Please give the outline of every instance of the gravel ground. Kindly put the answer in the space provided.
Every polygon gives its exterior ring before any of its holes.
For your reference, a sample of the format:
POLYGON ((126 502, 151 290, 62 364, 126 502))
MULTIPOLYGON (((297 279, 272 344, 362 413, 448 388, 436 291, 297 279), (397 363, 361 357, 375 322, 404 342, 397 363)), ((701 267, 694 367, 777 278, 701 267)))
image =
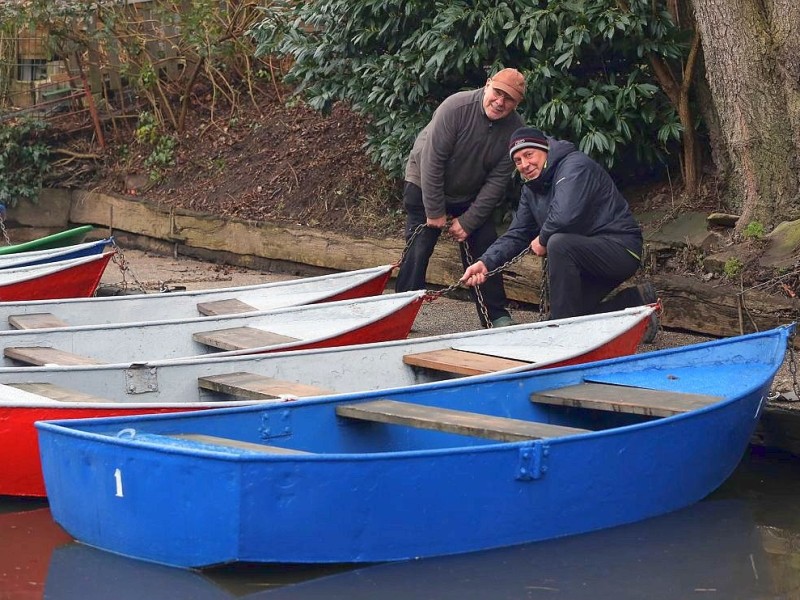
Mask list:
MULTIPOLYGON (((187 289, 214 288, 236 286, 290 279, 291 275, 252 270, 231 266, 204 262, 180 256, 176 258, 133 249, 124 251, 122 260, 117 260, 109 265, 101 281, 101 290, 122 288, 156 294, 164 288, 173 289, 183 287, 187 289)), ((479 323, 475 308, 471 301, 442 296, 432 302, 424 304, 409 337, 417 337, 478 329, 479 323)), ((640 345, 639 353, 702 342, 713 338, 686 332, 661 329, 653 343, 640 345)), ((511 303, 510 310, 514 319, 519 323, 537 322, 541 314, 534 308, 511 303)), ((775 378, 774 391, 787 392, 792 389, 792 380, 787 360, 775 378)))

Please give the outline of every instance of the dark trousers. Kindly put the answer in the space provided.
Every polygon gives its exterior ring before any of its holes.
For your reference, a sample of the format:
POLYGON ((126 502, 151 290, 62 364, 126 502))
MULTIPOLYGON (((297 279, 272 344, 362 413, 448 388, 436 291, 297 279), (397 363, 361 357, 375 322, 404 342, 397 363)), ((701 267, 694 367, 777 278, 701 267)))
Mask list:
POLYGON ((603 236, 588 237, 576 234, 556 233, 549 238, 547 244, 547 266, 550 295, 550 318, 554 319, 619 310, 642 304, 641 297, 636 287, 624 290, 603 303, 604 298, 622 283, 635 274, 639 266, 639 260, 612 238, 603 236))
MULTIPOLYGON (((399 292, 426 288, 426 274, 430 259, 441 232, 439 228, 422 227, 406 250, 404 259, 400 266, 394 289, 399 292)), ((510 314, 506 309, 506 298, 502 275, 499 273, 489 278, 479 289, 469 288, 478 310, 478 315, 482 326, 489 326, 481 310, 481 296, 490 321, 510 314)), ((469 235, 465 243, 459 244, 461 260, 465 270, 497 239, 497 233, 493 223, 489 220, 469 235)), ((418 185, 406 182, 404 190, 404 205, 407 215, 405 231, 405 237, 407 244, 419 226, 426 223, 427 219, 422 201, 422 192, 418 185)), ((447 206, 448 216, 457 217, 465 212, 469 205, 447 206)))

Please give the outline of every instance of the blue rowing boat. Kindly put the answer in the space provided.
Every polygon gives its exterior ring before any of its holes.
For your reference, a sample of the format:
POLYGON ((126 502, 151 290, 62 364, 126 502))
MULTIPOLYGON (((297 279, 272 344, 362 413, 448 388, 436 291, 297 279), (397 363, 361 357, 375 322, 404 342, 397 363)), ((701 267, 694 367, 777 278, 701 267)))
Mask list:
POLYGON ((0 255, 0 269, 6 269, 45 264, 102 254, 106 247, 113 244, 113 238, 105 238, 99 240, 49 249, 37 250, 0 255))
POLYGON ((43 471, 53 517, 66 531, 85 544, 127 556, 168 565, 199 568, 237 561, 277 563, 338 563, 387 561, 469 552, 561 537, 630 523, 686 507, 705 497, 729 477, 745 451, 795 325, 759 333, 576 366, 448 381, 278 404, 178 414, 38 423, 43 471))

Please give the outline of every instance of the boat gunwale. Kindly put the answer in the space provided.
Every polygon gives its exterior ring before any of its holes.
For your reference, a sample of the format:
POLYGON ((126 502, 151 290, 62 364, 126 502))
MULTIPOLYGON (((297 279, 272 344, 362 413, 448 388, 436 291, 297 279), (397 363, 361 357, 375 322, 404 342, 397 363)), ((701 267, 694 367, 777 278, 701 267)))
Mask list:
MULTIPOLYGON (((3 270, 10 269, 44 265, 82 257, 75 257, 72 259, 64 259, 56 261, 38 262, 35 264, 25 264, 15 265, 16 262, 24 263, 27 260, 40 260, 52 256, 57 256, 92 249, 97 246, 106 246, 114 243, 113 237, 109 237, 88 242, 84 242, 68 246, 59 247, 48 249, 6 254, 0 254, 0 266, 3 270), (5 264, 10 264, 10 266, 2 266, 5 264)), ((10 304, 16 304, 20 302, 51 302, 51 300, 32 300, 30 301, 9 301, 10 304)), ((6 302, 0 302, 1 305, 6 302)))
MULTIPOLYGON (((330 453, 291 455, 288 460, 343 460, 344 456, 349 459, 368 460, 385 459, 390 456, 407 457, 418 455, 434 456, 459 451, 482 452, 524 447, 538 444, 559 445, 574 439, 586 439, 627 434, 635 430, 647 430, 653 427, 662 427, 682 420, 700 418, 708 413, 721 410, 756 393, 769 379, 760 378, 748 385, 745 391, 721 396, 719 401, 687 412, 607 429, 557 436, 543 440, 526 440, 511 442, 501 442, 433 449, 367 453, 330 453)), ((118 423, 129 424, 131 417, 122 417, 37 421, 34 426, 50 433, 109 444, 120 444, 165 452, 165 445, 143 441, 135 441, 117 437, 120 432, 112 434, 107 431, 118 423), (105 427, 105 432, 86 431, 79 428, 82 424, 93 426, 99 424, 105 427)), ((654 360, 671 354, 701 350, 707 347, 718 347, 760 338, 786 341, 795 327, 794 323, 765 331, 675 348, 670 348, 647 353, 647 360, 654 360)), ((210 418, 220 413, 286 410, 286 405, 254 405, 204 410, 201 415, 185 412, 134 416, 136 422, 147 422, 152 420, 169 421, 195 417, 210 418)), ((214 457, 224 456, 226 460, 253 462, 287 460, 287 455, 237 455, 229 453, 209 451, 214 457)), ((516 372, 470 376, 468 384, 490 381, 510 382, 530 374, 516 372)), ((423 384, 413 387, 414 392, 464 386, 467 377, 423 384)), ((300 400, 301 406, 334 405, 342 402, 341 394, 336 397, 331 396, 311 397, 300 400)), ((590 365, 601 367, 610 364, 622 364, 641 359, 645 355, 639 354, 598 361, 590 365)), ((377 390, 348 393, 347 402, 355 403, 376 397, 377 390)), ((586 370, 587 365, 577 364, 546 370, 548 374, 586 370)), ((198 455, 200 448, 177 448, 170 446, 168 451, 183 455, 198 455)), ((758 364, 775 366, 772 377, 781 364, 761 359, 758 364)), ((587 375, 581 375, 571 383, 581 382, 592 378, 587 375)), ((380 393, 399 392, 404 388, 393 388, 393 390, 380 390, 380 393)), ((763 405, 764 397, 759 401, 759 412, 763 405)), ((158 432, 146 432, 153 435, 165 435, 158 432)), ((758 416, 758 411, 753 417, 754 423, 758 416)))
MULTIPOLYGON (((116 249, 98 254, 46 263, 0 269, 0 288, 36 280, 51 275, 99 261, 108 261, 112 255, 116 254, 116 249), (13 275, 26 270, 25 276, 14 278, 13 275)), ((10 330, 13 332, 19 331, 17 330, 10 330)))
MULTIPOLYGON (((260 311, 220 315, 212 317, 204 316, 185 318, 93 324, 19 330, 14 329, 0 330, 0 344, 3 337, 26 336, 34 336, 41 334, 76 331, 119 330, 137 327, 150 326, 154 327, 187 323, 206 323, 212 326, 216 322, 223 322, 237 320, 250 320, 265 316, 301 311, 326 311, 353 304, 364 305, 372 303, 392 304, 392 300, 403 307, 423 297, 427 292, 423 290, 386 294, 330 302, 292 306, 260 311), (408 302, 401 302, 400 297, 408 302)), ((212 355, 229 357, 231 352, 243 352, 237 351, 216 352, 212 355)), ((371 323, 376 319, 371 318, 361 323, 358 327, 371 323)), ((168 359, 164 358, 157 361, 171 362, 178 359, 168 359)), ((285 347, 281 344, 262 348, 285 347)), ((378 318, 382 318, 392 313, 384 313, 378 318)), ((259 350, 247 348, 247 353, 259 350)), ((345 333, 351 330, 341 330, 337 334, 345 333)), ((303 343, 309 343, 313 340, 302 340, 303 343)), ((152 364, 131 362, 130 364, 152 364)))
MULTIPOLYGON (((26 375, 44 371, 51 372, 66 372, 128 369, 139 369, 186 365, 199 361, 211 363, 234 362, 244 359, 256 361, 268 359, 264 353, 231 354, 227 352, 216 352, 210 354, 167 359, 165 358, 142 362, 138 361, 82 365, 0 366, 0 373, 18 372, 26 375)), ((297 356, 299 352, 306 356, 312 353, 329 354, 345 350, 359 350, 367 347, 377 349, 413 343, 423 343, 434 340, 445 343, 451 340, 478 339, 482 337, 513 330, 517 332, 549 328, 555 326, 552 322, 541 321, 531 323, 517 324, 500 330, 486 329, 429 336, 322 348, 287 350, 280 353, 281 356, 297 356)), ((639 316, 642 312, 646 313, 632 323, 630 327, 620 331, 620 335, 627 333, 630 329, 656 309, 650 305, 641 305, 602 315, 586 315, 562 320, 557 326, 578 325, 603 319, 608 319, 610 315, 615 319, 639 316)), ((503 370, 503 374, 507 373, 522 372, 537 368, 546 367, 547 363, 531 363, 530 366, 515 367, 503 370)), ((17 333, 21 330, 0 330, 0 341, 4 333, 17 333)), ((33 331, 45 332, 64 328, 41 328, 33 331)), ((587 352, 601 347, 607 341, 587 348, 587 352)), ((482 375, 472 375, 460 378, 475 377, 482 375)), ((556 359, 560 362, 564 357, 556 359)))
MULTIPOLYGON (((181 290, 168 293, 169 297, 182 297, 201 296, 210 292, 222 294, 244 292, 272 286, 277 287, 289 287, 304 283, 308 278, 298 278, 289 280, 258 283, 240 286, 233 286, 217 288, 205 288, 193 290, 181 290)), ((141 294, 130 294, 122 296, 98 296, 87 298, 68 298, 58 303, 67 306, 71 304, 120 302, 135 301, 145 298, 163 297, 168 294, 156 293, 143 293, 141 294)), ((319 277, 326 277, 331 279, 338 278, 345 279, 355 273, 366 275, 374 273, 380 274, 394 268, 394 265, 383 265, 355 271, 345 271, 327 274, 319 277)), ((52 304, 53 300, 32 300, 28 301, 16 301, 0 302, 0 306, 24 303, 27 306, 34 306, 42 304, 52 304)), ((351 288, 346 288, 335 293, 339 294, 351 288)), ((359 279, 358 286, 364 282, 359 279)), ((6 330, 0 330, 1 333, 6 330)))
MULTIPOLYGON (((317 398, 326 398, 357 393, 352 391, 331 391, 327 393, 297 398, 287 394, 287 398, 236 400, 213 400, 182 402, 75 401, 67 403, 42 396, 38 399, 0 399, 0 410, 5 408, 24 409, 99 409, 116 410, 123 407, 130 410, 152 408, 176 408, 212 410, 254 405, 268 405, 317 398)), ((467 341, 506 334, 515 335, 531 329, 535 331, 544 328, 544 322, 536 322, 495 330, 487 329, 419 338, 354 345, 347 347, 331 347, 308 350, 295 350, 281 353, 280 357, 294 354, 321 351, 325 354, 353 349, 357 352, 361 349, 368 348, 378 351, 382 348, 423 343, 440 343, 444 345, 451 339, 467 341)), ((497 375, 543 368, 553 362, 562 362, 590 352, 629 333, 631 329, 652 313, 647 305, 621 310, 613 318, 632 321, 624 330, 621 326, 616 335, 580 351, 544 362, 538 362, 493 372, 497 375)), ((198 360, 183 359, 179 362, 139 363, 105 364, 40 366, 5 368, 19 373, 27 378, 31 372, 71 372, 77 369, 95 370, 102 369, 115 371, 132 369, 159 368, 190 366, 198 360)), ((268 355, 247 355, 238 356, 222 355, 216 363, 221 364, 233 362, 238 364, 244 359, 259 362, 272 360, 268 355)), ((564 319, 559 327, 579 324, 571 319, 564 319)), ((436 381, 413 383, 415 389, 430 385, 436 381)), ((408 385, 400 384, 381 389, 387 392, 408 385)), ((471 379, 487 374, 463 375, 459 380, 471 379)), ((13 387, 13 383, 0 382, 0 391, 5 386, 13 387)), ((5 375, 4 368, 0 367, 0 375, 5 375)), ((55 416, 46 420, 59 420, 55 416)), ((201 357, 202 362, 211 360, 201 357)), ((547 327, 555 326, 548 322, 547 327)))
MULTIPOLYGON (((123 428, 115 433, 87 431, 63 426, 55 421, 38 421, 34 424, 39 429, 61 435, 68 431, 67 435, 72 438, 94 443, 98 442, 106 445, 138 448, 152 452, 191 457, 211 457, 236 462, 256 463, 267 462, 355 461, 362 462, 392 458, 433 457, 465 453, 478 453, 504 451, 540 445, 545 445, 550 448, 569 443, 573 440, 585 440, 601 437, 610 438, 638 431, 646 431, 654 427, 663 427, 682 420, 698 418, 707 413, 723 410, 726 406, 742 400, 761 386, 756 383, 746 393, 736 396, 721 397, 719 401, 697 409, 674 415, 606 429, 556 436, 545 439, 535 439, 506 442, 488 442, 475 445, 457 445, 441 448, 378 452, 361 452, 357 453, 331 452, 317 453, 310 449, 302 454, 238 453, 214 449, 209 445, 194 447, 163 444, 145 439, 127 438, 119 435, 130 428, 123 428)), ((174 415, 187 416, 183 412, 151 415, 136 415, 138 421, 141 416, 153 416, 161 419, 174 415)), ((167 437, 175 433, 146 431, 145 435, 167 437)), ((94 421, 102 418, 70 419, 62 422, 94 421)), ((110 420, 119 418, 127 421, 132 417, 106 417, 110 420)), ((216 409, 204 410, 204 416, 213 413, 216 409)))

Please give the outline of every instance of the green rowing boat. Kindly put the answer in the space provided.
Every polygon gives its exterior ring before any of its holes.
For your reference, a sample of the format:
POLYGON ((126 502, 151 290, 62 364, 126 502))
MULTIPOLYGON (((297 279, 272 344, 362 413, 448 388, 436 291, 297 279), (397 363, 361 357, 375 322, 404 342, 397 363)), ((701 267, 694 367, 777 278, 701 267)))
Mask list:
POLYGON ((5 246, 0 246, 0 255, 4 255, 30 251, 43 250, 62 247, 77 244, 83 242, 87 234, 93 229, 93 225, 84 225, 46 236, 42 237, 26 242, 5 246))

